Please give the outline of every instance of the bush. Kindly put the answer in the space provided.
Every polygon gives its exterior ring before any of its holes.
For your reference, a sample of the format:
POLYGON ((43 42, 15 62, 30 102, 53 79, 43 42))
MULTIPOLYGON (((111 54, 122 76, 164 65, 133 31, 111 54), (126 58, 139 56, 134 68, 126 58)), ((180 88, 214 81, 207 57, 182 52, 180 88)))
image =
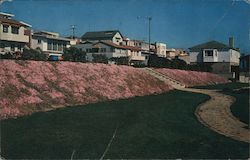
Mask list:
POLYGON ((15 59, 14 55, 9 52, 8 53, 2 54, 0 54, 0 59, 15 59))
POLYGON ((64 49, 63 60, 67 61, 78 62, 86 62, 86 52, 80 50, 80 49, 73 47, 69 47, 71 48, 66 49, 68 48, 64 49))
POLYGON ((93 62, 98 63, 103 63, 108 64, 108 60, 109 60, 107 56, 102 54, 92 54, 93 60, 93 62))
POLYGON ((28 49, 24 48, 20 58, 18 59, 25 60, 31 60, 42 61, 46 61, 47 59, 47 55, 42 52, 41 50, 37 49, 28 49))
POLYGON ((112 57, 110 60, 115 62, 115 64, 120 65, 129 65, 129 57, 112 57))
POLYGON ((212 67, 208 64, 201 63, 199 64, 192 65, 188 65, 185 61, 180 59, 177 57, 171 60, 167 59, 168 58, 159 57, 156 55, 150 55, 149 59, 148 64, 149 67, 162 68, 170 68, 175 69, 188 70, 197 71, 210 72, 212 71, 212 67))

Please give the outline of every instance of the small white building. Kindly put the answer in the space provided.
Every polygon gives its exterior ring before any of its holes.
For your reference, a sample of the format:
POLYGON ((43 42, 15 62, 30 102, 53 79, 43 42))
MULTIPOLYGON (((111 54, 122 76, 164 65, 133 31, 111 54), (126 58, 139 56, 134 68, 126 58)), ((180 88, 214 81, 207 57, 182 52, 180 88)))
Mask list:
POLYGON ((240 53, 239 49, 234 48, 233 42, 233 38, 229 38, 229 45, 224 44, 216 41, 212 41, 194 46, 194 47, 189 48, 190 54, 189 52, 190 58, 190 63, 193 64, 199 64, 201 63, 211 65, 212 68, 214 73, 217 73, 223 75, 228 78, 232 78, 234 77, 232 71, 233 66, 239 66, 240 59, 240 53))
POLYGON ((56 55, 61 56, 63 53, 64 49, 70 47, 70 39, 65 38, 61 37, 60 37, 59 33, 50 32, 46 31, 38 31, 40 32, 36 32, 32 33, 31 46, 31 48, 35 49, 40 48, 45 54, 50 55, 56 55))
POLYGON ((166 57, 166 49, 167 47, 165 43, 158 43, 158 42, 155 44, 156 48, 156 54, 160 57, 166 57))
POLYGON ((12 19, 14 16, 14 15, 6 13, 0 12, 0 54, 4 54, 8 52, 12 53, 17 52, 22 52, 25 45, 29 46, 30 38, 30 29, 31 25, 28 24, 21 21, 19 21, 12 19))

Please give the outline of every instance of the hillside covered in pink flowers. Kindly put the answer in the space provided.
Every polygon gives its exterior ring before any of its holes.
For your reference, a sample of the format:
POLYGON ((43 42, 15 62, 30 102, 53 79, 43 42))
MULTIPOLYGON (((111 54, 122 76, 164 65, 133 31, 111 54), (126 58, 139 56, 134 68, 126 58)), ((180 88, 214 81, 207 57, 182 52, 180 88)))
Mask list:
MULTIPOLYGON (((0 119, 3 119, 15 117, 41 111, 46 111, 61 107, 82 104, 86 104, 109 100, 122 99, 131 97, 162 93, 173 89, 170 85, 148 74, 142 69, 137 69, 132 67, 92 63, 64 62, 25 61, 1 60, 0 63, 0 119)), ((187 71, 172 69, 154 69, 188 86, 203 85, 228 82, 226 80, 214 74, 201 72, 187 71)))
POLYGON ((227 80, 222 77, 218 76, 218 75, 206 72, 189 71, 185 70, 173 69, 161 68, 159 69, 153 69, 156 71, 173 79, 183 84, 187 87, 203 85, 209 85, 228 82, 227 80))
POLYGON ((134 67, 112 65, 84 63, 68 62, 53 62, 31 61, 23 61, 1 60, 0 63, 0 114, 0 119, 4 119, 29 114, 34 112, 45 111, 68 105, 83 104, 93 103, 102 101, 127 98, 137 96, 141 96, 165 92, 173 88, 167 84, 149 75, 142 70, 133 68, 134 67))

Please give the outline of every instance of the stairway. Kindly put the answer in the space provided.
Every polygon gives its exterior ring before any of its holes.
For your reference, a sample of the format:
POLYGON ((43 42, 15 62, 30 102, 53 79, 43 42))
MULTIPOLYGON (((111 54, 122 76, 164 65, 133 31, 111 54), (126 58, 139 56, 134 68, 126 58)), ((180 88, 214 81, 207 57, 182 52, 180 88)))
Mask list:
POLYGON ((150 68, 146 68, 148 67, 142 69, 144 70, 144 71, 152 76, 153 76, 158 79, 162 81, 165 81, 169 84, 174 88, 176 89, 180 89, 185 88, 185 85, 181 84, 180 82, 173 79, 169 77, 154 70, 150 68))

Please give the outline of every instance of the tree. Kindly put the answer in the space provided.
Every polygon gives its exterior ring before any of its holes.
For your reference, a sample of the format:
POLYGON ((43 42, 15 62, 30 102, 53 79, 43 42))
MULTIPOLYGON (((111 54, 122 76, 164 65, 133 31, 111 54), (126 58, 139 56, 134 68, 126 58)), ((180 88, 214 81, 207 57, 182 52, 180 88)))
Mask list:
POLYGON ((98 63, 103 63, 108 64, 108 60, 109 60, 107 56, 103 54, 92 54, 93 60, 93 62, 98 63))
POLYGON ((83 51, 79 49, 74 47, 69 47, 71 48, 66 48, 64 49, 63 60, 67 61, 80 62, 86 62, 86 52, 83 51))
POLYGON ((148 65, 149 67, 164 68, 172 68, 171 65, 171 61, 167 59, 162 57, 158 57, 158 56, 154 54, 149 56, 148 65))
POLYGON ((38 49, 39 50, 35 49, 30 49, 24 48, 22 53, 20 59, 25 60, 31 60, 42 61, 46 61, 48 57, 47 56, 47 55, 42 52, 42 51, 38 49))

